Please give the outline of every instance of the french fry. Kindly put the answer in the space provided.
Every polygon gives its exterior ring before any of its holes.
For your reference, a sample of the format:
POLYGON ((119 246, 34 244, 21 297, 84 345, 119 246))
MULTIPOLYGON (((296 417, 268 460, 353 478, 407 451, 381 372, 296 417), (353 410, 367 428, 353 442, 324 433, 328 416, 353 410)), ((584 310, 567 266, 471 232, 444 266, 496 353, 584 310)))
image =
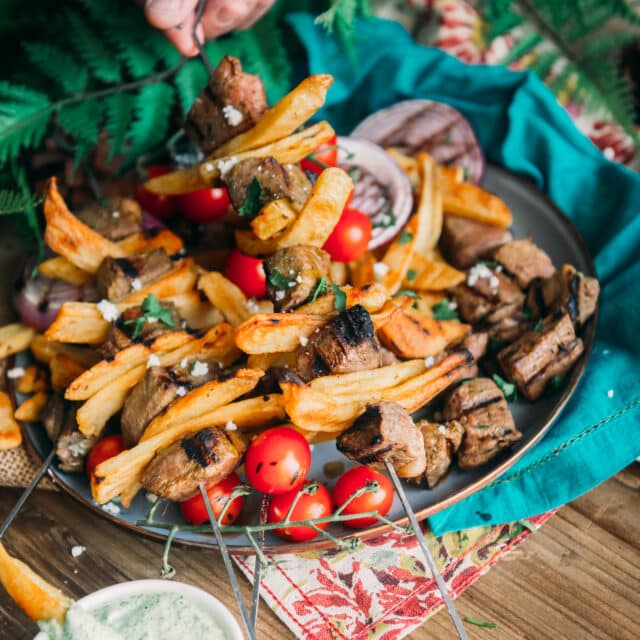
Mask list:
POLYGON ((19 378, 16 388, 19 393, 23 394, 34 393, 47 390, 49 386, 47 376, 44 370, 39 365, 31 365, 25 368, 25 372, 23 376, 19 378))
POLYGON ((38 267, 39 273, 52 279, 59 279, 77 286, 81 286, 87 283, 93 278, 93 274, 79 268, 70 262, 64 256, 56 256, 40 263, 38 267))
POLYGON ((415 239, 418 220, 415 214, 409 221, 406 227, 394 241, 390 244, 385 253, 382 261, 388 268, 387 273, 381 277, 381 282, 390 294, 396 293, 399 289, 405 277, 414 255, 415 251, 415 239))
POLYGON ((321 173, 312 189, 311 194, 298 216, 291 226, 277 241, 278 247, 289 247, 297 245, 303 245, 319 247, 323 246, 340 218, 353 187, 352 179, 344 170, 334 167, 329 167, 321 173))
POLYGON ((414 249, 416 253, 425 253, 433 249, 437 244, 441 234, 443 218, 442 205, 442 196, 437 165, 427 153, 419 153, 417 159, 418 168, 420 179, 420 194, 416 214, 418 222, 415 232, 415 242, 414 249))
POLYGON ((183 259, 173 271, 162 277, 147 284, 138 291, 133 292, 120 302, 129 306, 137 304, 141 304, 148 295, 152 294, 156 295, 159 299, 175 296, 189 291, 193 289, 197 280, 197 271, 195 263, 191 257, 183 259))
MULTIPOLYGON (((359 287, 354 287, 347 285, 339 288, 346 294, 345 309, 358 305, 362 306, 371 313, 378 311, 382 308, 388 299, 388 295, 386 290, 383 286, 376 284, 359 287)), ((326 314, 335 314, 335 294, 331 288, 327 293, 317 298, 317 300, 305 304, 296 309, 296 313, 301 313, 321 315, 326 314)))
POLYGON ((452 165, 448 166, 438 165, 438 171, 443 191, 447 191, 453 189, 455 185, 464 182, 465 170, 461 167, 452 165))
POLYGON ((416 304, 417 300, 406 296, 399 296, 401 297, 390 298, 385 304, 377 313, 371 314, 371 318, 375 329, 377 331, 387 323, 398 311, 407 311, 416 304))
POLYGON ((67 612, 73 601, 56 588, 46 581, 23 562, 8 554, 4 546, 0 542, 0 581, 9 595, 32 621, 55 620, 62 624, 67 612))
POLYGON ((99 344, 106 339, 111 323, 105 320, 95 304, 91 303, 70 301, 63 303, 54 321, 45 332, 45 338, 52 341, 93 344, 99 344))
POLYGON ((375 256, 371 252, 367 252, 356 261, 349 263, 349 269, 351 284, 355 287, 362 287, 375 283, 375 277, 374 266, 376 262, 375 256))
POLYGON ((22 435, 20 427, 14 417, 14 411, 8 394, 4 392, 0 392, 0 451, 16 448, 22 444, 22 435))
POLYGON ((337 285, 342 286, 346 285, 348 280, 348 267, 346 263, 333 261, 330 264, 329 278, 332 282, 337 285))
POLYGON ((417 290, 426 290, 437 291, 449 289, 461 283, 466 277, 465 273, 460 271, 443 261, 438 261, 427 258, 421 254, 416 253, 413 258, 411 264, 411 268, 414 277, 411 280, 406 274, 404 283, 407 287, 417 290))
POLYGON ((30 345, 36 333, 34 329, 21 323, 14 323, 0 327, 0 360, 29 348, 30 345))
POLYGON ((251 227, 255 235, 261 240, 267 240, 286 229, 293 221, 297 215, 297 211, 287 199, 278 199, 270 202, 262 208, 260 212, 251 222, 251 227))
POLYGON ((163 299, 163 302, 169 302, 175 305, 176 309, 181 317, 185 320, 190 328, 195 329, 205 329, 211 327, 224 321, 221 312, 212 305, 207 300, 203 300, 199 292, 195 291, 189 291, 185 293, 163 299))
POLYGON ((52 389, 57 390, 63 390, 80 375, 86 371, 86 367, 69 357, 61 353, 54 356, 49 362, 52 389))
POLYGON ((443 194, 443 208, 445 212, 473 219, 490 225, 506 228, 512 225, 512 215, 507 205, 497 196, 488 192, 473 184, 467 183, 459 183, 450 187, 443 194))
POLYGON ((281 359, 289 354, 283 353, 274 353, 251 354, 247 357, 247 367, 259 369, 265 371, 273 366, 278 366, 281 359))
POLYGON ((445 298, 445 293, 441 291, 437 292, 425 291, 420 291, 419 297, 415 299, 410 307, 404 310, 410 315, 419 318, 431 318, 433 314, 432 308, 445 298))
POLYGON ((213 152, 212 156, 216 158, 233 155, 245 151, 266 145, 290 135, 319 110, 325 102, 326 94, 333 82, 333 76, 325 74, 308 76, 296 87, 265 112, 256 124, 249 130, 234 137, 213 152))
POLYGON ((276 313, 272 314, 255 314, 235 329, 235 344, 244 352, 248 354, 258 354, 294 351, 300 344, 300 337, 308 338, 315 330, 326 324, 327 318, 322 315, 318 315, 295 313, 276 313))
POLYGON ((233 327, 227 323, 219 323, 210 329, 200 338, 189 341, 173 350, 158 354, 161 366, 175 366, 184 358, 195 357, 206 359, 216 360, 224 366, 228 366, 232 364, 242 355, 235 345, 233 327))
POLYGON ((46 220, 45 241, 52 250, 66 258, 77 267, 90 273, 95 273, 103 259, 108 256, 121 257, 125 255, 121 248, 94 231, 71 213, 57 189, 57 179, 53 176, 49 182, 47 193, 44 204, 44 211, 46 220))
POLYGON ((142 484, 137 480, 126 487, 121 493, 120 498, 121 503, 124 508, 129 508, 135 497, 142 488, 142 484))
POLYGON ((272 255, 278 248, 278 239, 281 235, 277 233, 274 237, 264 240, 257 238, 253 232, 246 230, 236 230, 234 234, 238 249, 244 253, 256 257, 262 257, 272 255))
POLYGON ((86 369, 94 365, 99 360, 99 356, 93 349, 76 345, 66 344, 56 341, 50 340, 41 334, 36 334, 31 343, 30 349, 35 359, 42 363, 49 365, 52 359, 59 355, 64 355, 73 360, 86 369))
POLYGON ((27 399, 17 408, 14 414, 15 419, 24 422, 34 422, 38 421, 40 414, 47 402, 49 397, 47 393, 43 391, 39 391, 27 399))
POLYGON ((420 182, 420 178, 418 168, 418 164, 416 158, 406 155, 398 149, 394 147, 385 148, 386 151, 407 175, 414 191, 418 190, 420 182))
POLYGON ((241 289, 219 272, 210 272, 201 275, 198 281, 198 289, 202 290, 213 306, 217 308, 231 325, 235 327, 239 325, 251 316, 247 303, 247 299, 241 289))

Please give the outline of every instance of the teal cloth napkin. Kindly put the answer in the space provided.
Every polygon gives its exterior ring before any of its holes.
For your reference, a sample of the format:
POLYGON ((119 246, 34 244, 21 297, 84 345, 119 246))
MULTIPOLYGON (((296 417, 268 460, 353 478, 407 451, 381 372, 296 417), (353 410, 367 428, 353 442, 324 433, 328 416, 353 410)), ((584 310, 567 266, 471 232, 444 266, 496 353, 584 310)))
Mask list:
POLYGON ((577 128, 543 83, 531 73, 515 73, 501 67, 469 66, 440 51, 417 45, 399 24, 378 19, 360 22, 357 32, 357 62, 351 61, 334 39, 326 36, 308 14, 294 14, 288 20, 307 51, 310 73, 333 73, 335 81, 320 117, 328 119, 339 133, 348 133, 365 115, 406 98, 428 98, 448 103, 458 109, 470 122, 489 161, 525 177, 550 196, 580 229, 594 258, 602 289, 597 339, 586 371, 573 397, 544 439, 499 479, 467 499, 429 519, 435 533, 518 520, 555 508, 586 492, 632 462, 640 453, 640 215, 640 175, 608 160, 577 128))

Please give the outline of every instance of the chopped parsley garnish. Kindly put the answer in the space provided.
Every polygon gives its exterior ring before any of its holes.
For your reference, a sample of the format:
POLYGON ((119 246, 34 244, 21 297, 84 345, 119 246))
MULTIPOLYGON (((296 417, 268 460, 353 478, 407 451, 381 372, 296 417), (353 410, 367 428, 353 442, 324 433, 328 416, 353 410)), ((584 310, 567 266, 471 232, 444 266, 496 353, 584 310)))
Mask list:
POLYGON ((555 375, 550 378, 549 384, 549 389, 553 391, 560 389, 565 384, 566 377, 562 375, 555 375))
POLYGON ((494 260, 483 260, 476 263, 478 265, 483 265, 487 267, 488 268, 495 268, 501 265, 500 264, 500 263, 494 260))
POLYGON ((399 236, 397 241, 399 245, 403 245, 408 243, 412 241, 414 237, 412 233, 408 231, 404 230, 399 236))
POLYGON ((296 282, 290 280, 276 269, 271 269, 269 275, 269 283, 279 290, 287 290, 295 286, 296 282))
POLYGON ((238 210, 238 215, 243 216, 251 215, 252 216, 258 214, 261 208, 261 198, 263 194, 263 189, 260 183, 256 177, 254 177, 248 187, 244 202, 238 210))
POLYGON ((409 281, 413 281, 417 277, 417 273, 416 270, 412 269, 408 269, 406 275, 406 279, 409 281))
POLYGON ((507 401, 514 401, 517 397, 517 393, 515 384, 505 381, 501 376, 497 374, 493 374, 492 378, 498 387, 499 387, 507 401))
POLYGON ((136 339, 141 333, 144 327, 145 323, 158 321, 163 323, 169 327, 174 328, 175 324, 171 312, 167 307, 163 307, 155 294, 151 293, 144 300, 141 306, 143 313, 139 318, 130 319, 124 322, 125 325, 132 324, 136 324, 132 335, 132 339, 136 339))
POLYGON ((470 172, 469 168, 465 166, 464 168, 463 166, 463 181, 467 181, 468 180, 470 176, 470 172))
POLYGON ((339 286, 332 284, 331 287, 335 297, 334 304, 334 308, 338 311, 343 311, 346 307, 347 296, 345 292, 341 290, 339 286))
POLYGON ((540 333, 542 332, 543 328, 543 318, 539 319, 534 327, 534 331, 540 333))
POLYGON ((410 297, 419 301, 420 297, 416 292, 410 290, 400 290, 392 295, 392 297, 410 297))
POLYGON ((432 307, 433 318, 437 320, 458 319, 459 317, 456 311, 451 308, 449 300, 445 298, 432 307))
POLYGON ((465 616, 464 621, 470 624, 481 627, 488 628, 496 628, 497 624, 490 622, 482 621, 472 618, 465 616))
POLYGON ((523 308, 522 315, 523 319, 528 320, 532 318, 533 314, 533 310, 529 306, 525 304, 523 308))
POLYGON ((481 425, 476 425, 476 428, 479 429, 488 429, 492 426, 491 425, 483 424, 479 424, 481 425))
POLYGON ((327 291, 327 280, 325 276, 322 276, 317 282, 310 296, 310 302, 315 302, 320 295, 324 295, 327 291))
POLYGON ((388 228, 392 227, 396 224, 397 218, 393 210, 394 209, 389 209, 386 213, 378 217, 371 225, 375 228, 388 228))

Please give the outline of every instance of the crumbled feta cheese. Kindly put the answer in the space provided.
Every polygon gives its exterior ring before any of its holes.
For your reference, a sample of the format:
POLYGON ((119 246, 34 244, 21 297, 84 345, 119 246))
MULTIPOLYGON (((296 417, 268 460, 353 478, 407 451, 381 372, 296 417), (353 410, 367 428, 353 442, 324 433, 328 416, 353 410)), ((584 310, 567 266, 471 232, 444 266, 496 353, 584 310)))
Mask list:
POLYGON ((252 297, 252 298, 248 299, 247 302, 247 308, 250 312, 255 314, 259 312, 259 306, 257 303, 256 299, 252 297))
MULTIPOLYGON (((224 159, 219 160, 217 164, 221 177, 224 177, 227 172, 234 166, 237 164, 238 160, 235 156, 231 156, 230 158, 224 159)), ((213 170, 213 163, 206 163, 205 168, 207 168, 207 165, 211 165, 209 170, 213 170)))
POLYGON ((83 554, 86 551, 86 547, 85 547, 81 545, 76 545, 71 548, 71 553, 72 557, 76 558, 83 554))
POLYGON ((498 280, 491 270, 483 262, 475 265, 469 270, 467 278, 467 285, 472 287, 481 279, 490 279, 490 286, 493 288, 497 287, 499 283, 498 280))
POLYGON ((142 283, 140 279, 136 278, 132 280, 131 285, 131 286, 134 291, 138 291, 142 289, 142 283))
POLYGON ((235 106, 231 105, 226 105, 222 110, 225 118, 228 123, 232 126, 236 126, 240 124, 243 120, 245 116, 235 106))
POLYGON ((208 363, 200 361, 195 361, 192 365, 191 370, 191 374, 197 377, 206 375, 209 371, 208 363))
POLYGON ((433 367, 435 363, 435 359, 433 356, 429 356, 425 358, 424 362, 426 367, 429 368, 433 367))
POLYGON ((74 574, 78 574, 78 570, 76 569, 74 569, 73 572, 74 574))
POLYGON ((13 379, 22 378, 25 374, 25 369, 22 367, 15 367, 13 368, 8 370, 6 374, 8 378, 13 379))
POLYGON ((499 273, 503 271, 503 269, 502 265, 499 264, 495 266, 495 271, 499 273))
POLYGON ((293 269, 289 269, 289 275, 295 275, 295 270, 293 269))
POLYGON ((188 324, 186 320, 183 320, 181 323, 181 327, 182 329, 186 329, 188 326, 188 324))
POLYGON ((119 211, 116 210, 112 212, 112 216, 115 220, 116 219, 120 218, 120 214, 121 215, 119 211))
POLYGON ((274 296, 276 301, 280 301, 284 299, 285 295, 285 292, 281 290, 279 290, 275 292, 274 296))
POLYGON ((148 357, 146 367, 147 369, 156 366, 160 366, 161 364, 159 357, 155 354, 153 354, 148 357))
POLYGON ((304 347, 305 346, 308 344, 308 338, 304 336, 300 336, 299 339, 300 345, 304 347))
POLYGON ((159 319, 153 316, 146 316, 146 322, 149 323, 156 323, 158 320, 159 319))
POLYGON ((179 397, 184 397, 187 393, 188 392, 187 388, 183 386, 179 386, 176 390, 176 395, 179 397))
POLYGON ((225 430, 228 431, 235 431, 237 430, 237 426, 232 420, 228 420, 225 425, 225 430))
POLYGON ((178 365, 182 368, 186 368, 188 365, 188 360, 185 356, 180 362, 180 365, 178 365))
POLYGON ((108 322, 112 322, 118 319, 119 315, 119 311, 116 305, 105 299, 104 299, 96 304, 98 310, 102 316, 104 320, 108 322))
POLYGON ((455 310, 459 307, 458 306, 457 302, 453 301, 450 301, 449 303, 449 307, 451 310, 455 310))
POLYGON ((444 435, 446 432, 446 426, 442 424, 440 425, 439 425, 437 430, 439 434, 440 434, 444 435))
POLYGON ((145 497, 147 501, 153 504, 153 503, 157 502, 158 498, 158 496, 157 495, 150 492, 145 492, 145 497))
MULTIPOLYGON (((208 162, 204 163, 204 169, 209 173, 211 173, 215 171, 215 164, 211 162, 208 162)), ((223 172, 220 165, 223 164, 219 162, 218 164, 218 168, 222 174, 223 172)))
POLYGON ((101 507, 104 511, 113 515, 117 515, 120 514, 121 510, 119 506, 113 502, 108 502, 101 507))
POLYGON ((390 268, 388 265, 383 262, 376 262, 373 268, 374 274, 379 277, 384 277, 388 272, 390 268))
POLYGON ((614 391, 613 389, 609 389, 607 393, 608 398, 613 398, 614 396, 614 391))
POLYGON ((301 274, 298 274, 295 279, 296 281, 296 282, 300 283, 302 282, 302 278, 301 274))
POLYGON ((615 157, 615 152, 614 148, 610 147, 607 147, 603 150, 603 154, 607 160, 613 160, 615 157))

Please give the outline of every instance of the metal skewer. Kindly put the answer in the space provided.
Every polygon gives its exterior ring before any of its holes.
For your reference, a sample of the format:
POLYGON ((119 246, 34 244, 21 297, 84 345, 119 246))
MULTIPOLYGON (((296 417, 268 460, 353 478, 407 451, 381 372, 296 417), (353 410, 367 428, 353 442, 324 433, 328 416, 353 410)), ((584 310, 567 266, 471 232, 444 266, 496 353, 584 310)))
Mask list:
POLYGON ((210 77, 212 75, 214 70, 201 42, 200 41, 197 34, 197 28, 200 23, 206 6, 207 0, 201 0, 198 4, 195 20, 192 31, 192 36, 198 50, 199 55, 210 77))
POLYGON ((199 489, 215 536, 226 568, 235 597, 239 607, 243 623, 248 636, 249 640, 256 640, 255 631, 251 624, 251 620, 245 606, 240 589, 226 544, 221 532, 217 519, 215 516, 204 484, 200 484, 199 489))
POLYGON ((424 540, 420 526, 410 505, 399 478, 392 464, 388 461, 385 461, 386 468, 394 486, 396 492, 408 517, 419 545, 431 572, 443 597, 444 602, 453 621, 460 640, 469 640, 465 629, 453 602, 449 595, 446 585, 437 567, 434 559, 424 540))
MULTIPOLYGON (((254 572, 254 577, 251 600, 251 616, 250 616, 252 627, 255 631, 257 623, 258 613, 260 598, 260 588, 262 576, 262 563, 258 553, 256 557, 254 572)), ((266 524, 269 497, 263 494, 260 509, 260 525, 266 524)), ((258 546, 261 550, 264 540, 265 531, 260 531, 258 535, 258 546)))

